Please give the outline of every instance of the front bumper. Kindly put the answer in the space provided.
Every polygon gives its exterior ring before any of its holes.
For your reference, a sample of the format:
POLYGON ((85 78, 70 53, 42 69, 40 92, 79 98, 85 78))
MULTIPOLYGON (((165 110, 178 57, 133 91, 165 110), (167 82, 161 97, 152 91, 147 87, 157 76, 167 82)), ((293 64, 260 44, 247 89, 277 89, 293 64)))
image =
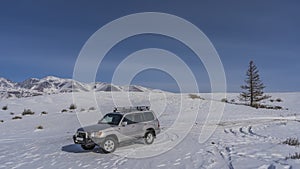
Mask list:
POLYGON ((93 141, 92 140, 88 138, 78 137, 77 135, 73 135, 73 140, 75 144, 81 144, 85 145, 89 144, 93 144, 93 141))
POLYGON ((77 134, 73 135, 73 140, 75 144, 89 145, 90 144, 96 144, 100 145, 103 141, 104 143, 104 138, 89 138, 86 132, 85 134, 79 133, 81 134, 75 133, 77 134))

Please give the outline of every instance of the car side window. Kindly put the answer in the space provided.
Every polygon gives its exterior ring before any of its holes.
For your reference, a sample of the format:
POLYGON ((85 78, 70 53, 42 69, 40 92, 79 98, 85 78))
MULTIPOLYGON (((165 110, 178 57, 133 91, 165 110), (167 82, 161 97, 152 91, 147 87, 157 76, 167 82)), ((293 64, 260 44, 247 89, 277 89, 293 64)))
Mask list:
POLYGON ((141 122, 143 122, 143 115, 141 113, 138 113, 134 114, 134 121, 138 123, 141 122))
POLYGON ((145 112, 144 115, 144 120, 146 121, 150 121, 154 120, 154 116, 152 112, 145 112))
POLYGON ((126 115, 123 120, 123 122, 127 122, 127 124, 132 124, 136 122, 134 122, 134 118, 133 114, 128 114, 130 115, 126 115))

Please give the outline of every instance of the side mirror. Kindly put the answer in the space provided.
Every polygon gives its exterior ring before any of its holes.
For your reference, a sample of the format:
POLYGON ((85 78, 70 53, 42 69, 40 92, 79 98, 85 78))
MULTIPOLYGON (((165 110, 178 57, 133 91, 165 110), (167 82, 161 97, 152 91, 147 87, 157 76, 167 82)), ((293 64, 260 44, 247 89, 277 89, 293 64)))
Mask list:
POLYGON ((124 123, 124 120, 121 124, 122 126, 126 126, 127 124, 126 120, 124 123))

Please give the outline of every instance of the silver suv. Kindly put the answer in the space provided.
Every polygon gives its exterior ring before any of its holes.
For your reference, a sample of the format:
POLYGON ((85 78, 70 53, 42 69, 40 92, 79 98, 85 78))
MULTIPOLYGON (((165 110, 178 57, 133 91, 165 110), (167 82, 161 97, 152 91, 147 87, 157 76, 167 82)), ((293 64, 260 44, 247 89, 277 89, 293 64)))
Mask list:
POLYGON ((135 107, 121 107, 115 108, 113 112, 106 114, 97 124, 80 128, 77 131, 73 138, 75 144, 81 144, 81 147, 85 150, 92 150, 96 145, 100 146, 105 153, 109 153, 114 152, 120 142, 126 141, 134 139, 141 138, 144 140, 145 144, 152 144, 158 133, 160 133, 160 125, 155 113, 151 110, 149 106, 139 106, 135 107))

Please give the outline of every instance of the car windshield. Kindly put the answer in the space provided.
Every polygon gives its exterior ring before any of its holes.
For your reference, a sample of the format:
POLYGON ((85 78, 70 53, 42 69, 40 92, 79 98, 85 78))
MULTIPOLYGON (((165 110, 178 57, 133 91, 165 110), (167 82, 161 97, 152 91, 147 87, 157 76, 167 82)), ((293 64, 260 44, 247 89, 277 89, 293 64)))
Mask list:
POLYGON ((119 125, 121 118, 122 120, 122 115, 120 114, 112 113, 108 113, 110 114, 106 114, 98 123, 99 124, 106 124, 115 125, 119 125))

